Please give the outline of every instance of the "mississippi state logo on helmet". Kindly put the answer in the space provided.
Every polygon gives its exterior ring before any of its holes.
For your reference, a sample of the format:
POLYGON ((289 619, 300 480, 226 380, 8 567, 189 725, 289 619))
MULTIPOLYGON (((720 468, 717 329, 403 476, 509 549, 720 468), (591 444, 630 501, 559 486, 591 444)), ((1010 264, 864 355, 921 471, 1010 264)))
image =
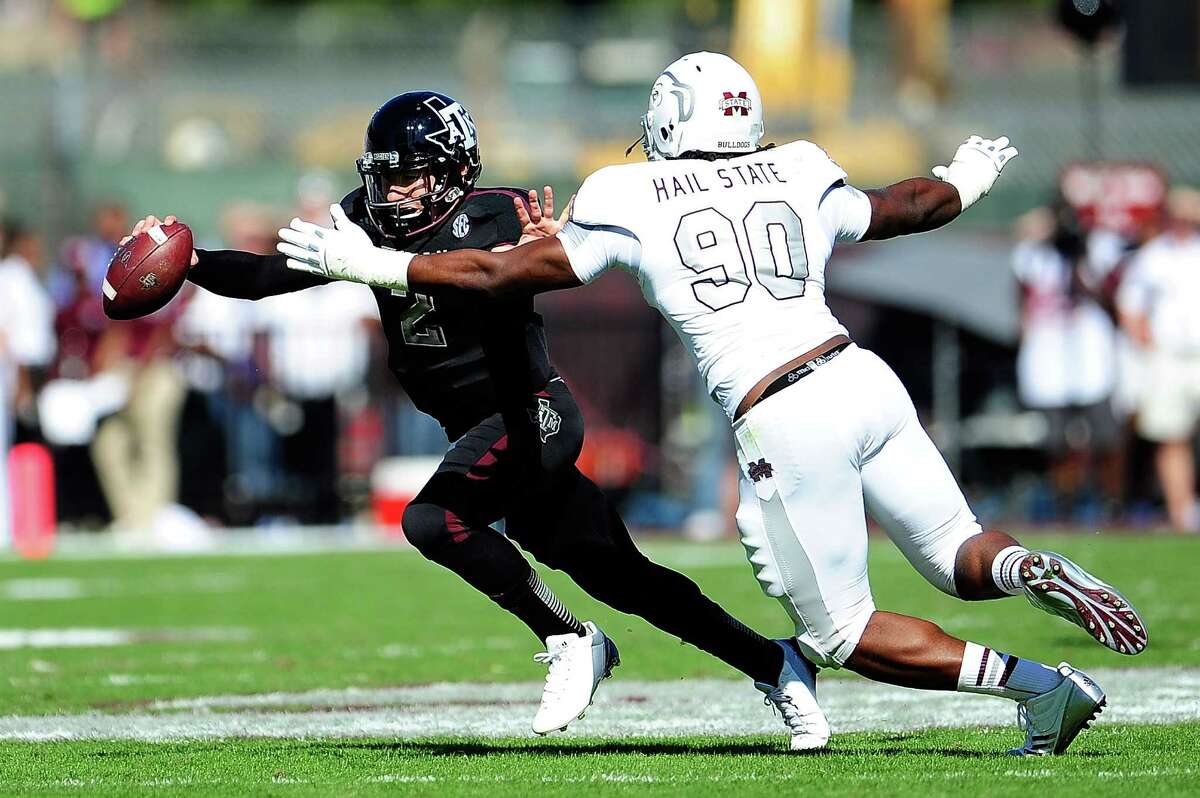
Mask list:
POLYGON ((748 116, 751 108, 751 101, 748 99, 746 90, 739 92, 735 95, 731 92, 725 91, 717 106, 723 111, 725 116, 732 116, 736 111, 743 116, 748 116))
POLYGON ((475 124, 466 108, 450 96, 430 91, 415 91, 396 96, 379 108, 370 120, 364 140, 364 154, 356 163, 366 193, 366 208, 369 221, 383 237, 394 239, 407 237, 430 229, 445 220, 474 187, 482 168, 475 124))

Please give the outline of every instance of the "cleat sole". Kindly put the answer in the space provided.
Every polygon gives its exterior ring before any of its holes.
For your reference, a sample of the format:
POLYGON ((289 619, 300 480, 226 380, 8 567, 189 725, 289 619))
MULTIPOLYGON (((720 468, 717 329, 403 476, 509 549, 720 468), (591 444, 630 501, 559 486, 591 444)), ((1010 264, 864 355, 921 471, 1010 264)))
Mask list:
POLYGON ((1061 617, 1081 627, 1099 643, 1116 652, 1135 656, 1148 646, 1148 635, 1144 622, 1127 600, 1110 586, 1101 582, 1060 555, 1049 552, 1028 554, 1021 564, 1019 571, 1027 599, 1036 607, 1061 617))

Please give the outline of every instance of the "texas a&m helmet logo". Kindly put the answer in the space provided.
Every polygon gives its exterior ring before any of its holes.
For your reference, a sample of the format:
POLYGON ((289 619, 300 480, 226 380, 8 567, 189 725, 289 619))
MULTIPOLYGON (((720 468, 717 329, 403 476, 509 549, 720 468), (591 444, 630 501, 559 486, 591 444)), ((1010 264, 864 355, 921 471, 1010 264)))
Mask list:
POLYGON ((733 116, 735 112, 739 113, 743 116, 748 116, 751 108, 751 101, 747 96, 747 91, 738 92, 736 95, 731 92, 722 92, 723 97, 719 102, 719 109, 723 111, 725 116, 733 116))
POLYGON ((449 155, 453 155, 459 149, 469 150, 476 145, 477 137, 475 124, 466 109, 456 101, 447 104, 442 98, 435 96, 425 100, 425 105, 438 114, 444 125, 443 129, 426 135, 425 139, 437 145, 449 155))

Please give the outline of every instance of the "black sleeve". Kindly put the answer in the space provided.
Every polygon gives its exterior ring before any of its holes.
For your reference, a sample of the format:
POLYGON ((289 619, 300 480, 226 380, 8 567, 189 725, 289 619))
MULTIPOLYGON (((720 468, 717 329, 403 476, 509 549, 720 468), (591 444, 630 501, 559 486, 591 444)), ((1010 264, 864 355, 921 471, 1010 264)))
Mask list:
POLYGON ((188 279, 197 285, 219 295, 234 298, 255 300, 305 289, 330 282, 328 278, 290 269, 286 265, 286 258, 283 254, 261 255, 235 250, 220 250, 214 251, 196 250, 199 262, 188 271, 188 279))

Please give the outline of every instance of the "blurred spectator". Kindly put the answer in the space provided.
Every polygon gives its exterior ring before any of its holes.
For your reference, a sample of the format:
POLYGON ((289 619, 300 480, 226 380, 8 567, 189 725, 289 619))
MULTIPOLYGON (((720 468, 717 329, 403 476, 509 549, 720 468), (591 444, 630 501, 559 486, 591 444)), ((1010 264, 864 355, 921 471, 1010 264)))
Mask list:
POLYGON ((8 495, 7 461, 16 417, 31 419, 34 413, 37 372, 45 370, 51 363, 56 348, 53 333, 53 304, 41 282, 39 273, 44 266, 41 241, 37 235, 16 222, 6 222, 0 232, 0 546, 10 538, 11 511, 8 495))
POLYGON ((1116 379, 1114 325, 1098 298, 1105 276, 1097 258, 1090 257, 1087 237, 1072 209, 1063 202, 1051 208, 1036 211, 1022 219, 1019 232, 1023 239, 1014 250, 1013 266, 1020 289, 1020 341, 1017 359, 1018 392, 1023 405, 1043 412, 1048 426, 1046 445, 1058 519, 1067 520, 1077 509, 1095 475, 1111 511, 1115 507, 1120 493, 1119 427, 1110 402, 1116 379))
MULTIPOLYGON (((115 412, 99 421, 91 448, 98 478, 116 527, 133 537, 150 534, 161 513, 174 505, 178 494, 179 468, 177 449, 178 420, 185 392, 184 382, 172 358, 176 349, 171 327, 182 308, 178 301, 149 317, 104 325, 91 347, 89 363, 93 385, 122 383, 128 390, 127 401, 115 412)), ((131 227, 125 206, 116 200, 99 203, 92 216, 93 236, 80 242, 80 258, 75 305, 80 317, 93 317, 100 300, 96 292, 113 252, 131 227)), ((97 402, 97 413, 105 412, 104 402, 97 402)))
MULTIPOLYGON (((283 467, 287 482, 286 493, 291 510, 305 523, 333 523, 342 516, 339 477, 338 445, 343 425, 341 421, 347 398, 360 392, 368 374, 372 332, 379 327, 377 306, 371 290, 361 285, 337 282, 257 302, 256 314, 259 326, 267 337, 266 358, 273 392, 265 393, 260 404, 280 438, 283 467)), ((314 223, 330 225, 329 206, 334 199, 331 182, 318 173, 303 178, 298 186, 296 215, 314 223)), ((273 252, 274 230, 270 231, 273 252)))
POLYGON ((1196 310, 1200 305, 1200 194, 1193 189, 1177 188, 1168 197, 1166 230, 1145 244, 1134 257, 1118 291, 1117 303, 1122 325, 1133 340, 1149 352, 1147 383, 1137 418, 1138 431, 1144 438, 1157 443, 1156 466, 1171 524, 1178 530, 1197 531, 1200 527, 1196 506, 1195 469, 1192 440, 1200 413, 1200 315, 1196 310))
POLYGON ((70 238, 63 246, 64 268, 56 273, 52 282, 52 289, 56 302, 61 306, 69 305, 83 295, 93 295, 104 277, 109 263, 120 239, 127 234, 131 226, 128 210, 121 200, 111 198, 100 201, 93 209, 91 221, 92 235, 70 238))
POLYGON ((93 375, 93 360, 111 323, 103 314, 98 282, 89 282, 89 268, 108 251, 108 245, 91 237, 80 236, 68 239, 60 248, 59 261, 52 287, 58 307, 54 323, 59 350, 50 377, 38 400, 41 432, 51 450, 55 467, 57 505, 60 519, 70 522, 105 520, 111 515, 98 482, 90 446, 94 437, 98 419, 118 409, 126 401, 127 389, 124 380, 115 374, 93 375))
POLYGON ((297 183, 297 196, 296 217, 318 224, 330 224, 329 210, 331 203, 339 199, 332 176, 322 171, 312 171, 302 176, 297 183))
MULTIPOLYGON (((252 400, 259 379, 253 367, 255 308, 251 302, 223 297, 191 285, 192 296, 174 328, 180 348, 179 364, 188 386, 181 422, 180 455, 186 479, 181 486, 181 502, 202 515, 239 523, 251 521, 254 507, 278 490, 272 474, 273 455, 278 446, 268 425, 255 411, 252 400)), ((268 209, 253 203, 239 202, 227 205, 220 218, 225 246, 264 255, 274 252, 276 223, 268 209)))
POLYGON ((36 414, 35 391, 39 386, 39 379, 51 365, 56 349, 54 334, 54 305, 43 283, 43 273, 46 266, 41 238, 37 233, 14 221, 5 222, 3 242, 0 246, 0 296, 5 306, 0 323, 0 382, 6 387, 0 389, 10 399, 9 406, 15 410, 18 418, 32 424, 36 414))
POLYGON ((378 311, 371 291, 363 285, 338 282, 260 301, 259 320, 268 336, 268 357, 271 382, 277 393, 267 405, 268 417, 281 436, 283 460, 290 484, 288 493, 299 505, 296 510, 301 520, 308 523, 332 523, 340 517, 340 501, 337 494, 338 395, 360 389, 367 372, 370 347, 370 329, 378 324, 378 311))
POLYGON ((97 374, 120 376, 128 386, 128 400, 122 408, 99 423, 91 449, 101 486, 113 516, 114 527, 134 537, 151 532, 160 511, 175 503, 178 493, 177 424, 185 392, 184 383, 172 359, 175 346, 170 332, 179 307, 177 303, 149 317, 113 324, 106 333, 94 362, 97 374))

